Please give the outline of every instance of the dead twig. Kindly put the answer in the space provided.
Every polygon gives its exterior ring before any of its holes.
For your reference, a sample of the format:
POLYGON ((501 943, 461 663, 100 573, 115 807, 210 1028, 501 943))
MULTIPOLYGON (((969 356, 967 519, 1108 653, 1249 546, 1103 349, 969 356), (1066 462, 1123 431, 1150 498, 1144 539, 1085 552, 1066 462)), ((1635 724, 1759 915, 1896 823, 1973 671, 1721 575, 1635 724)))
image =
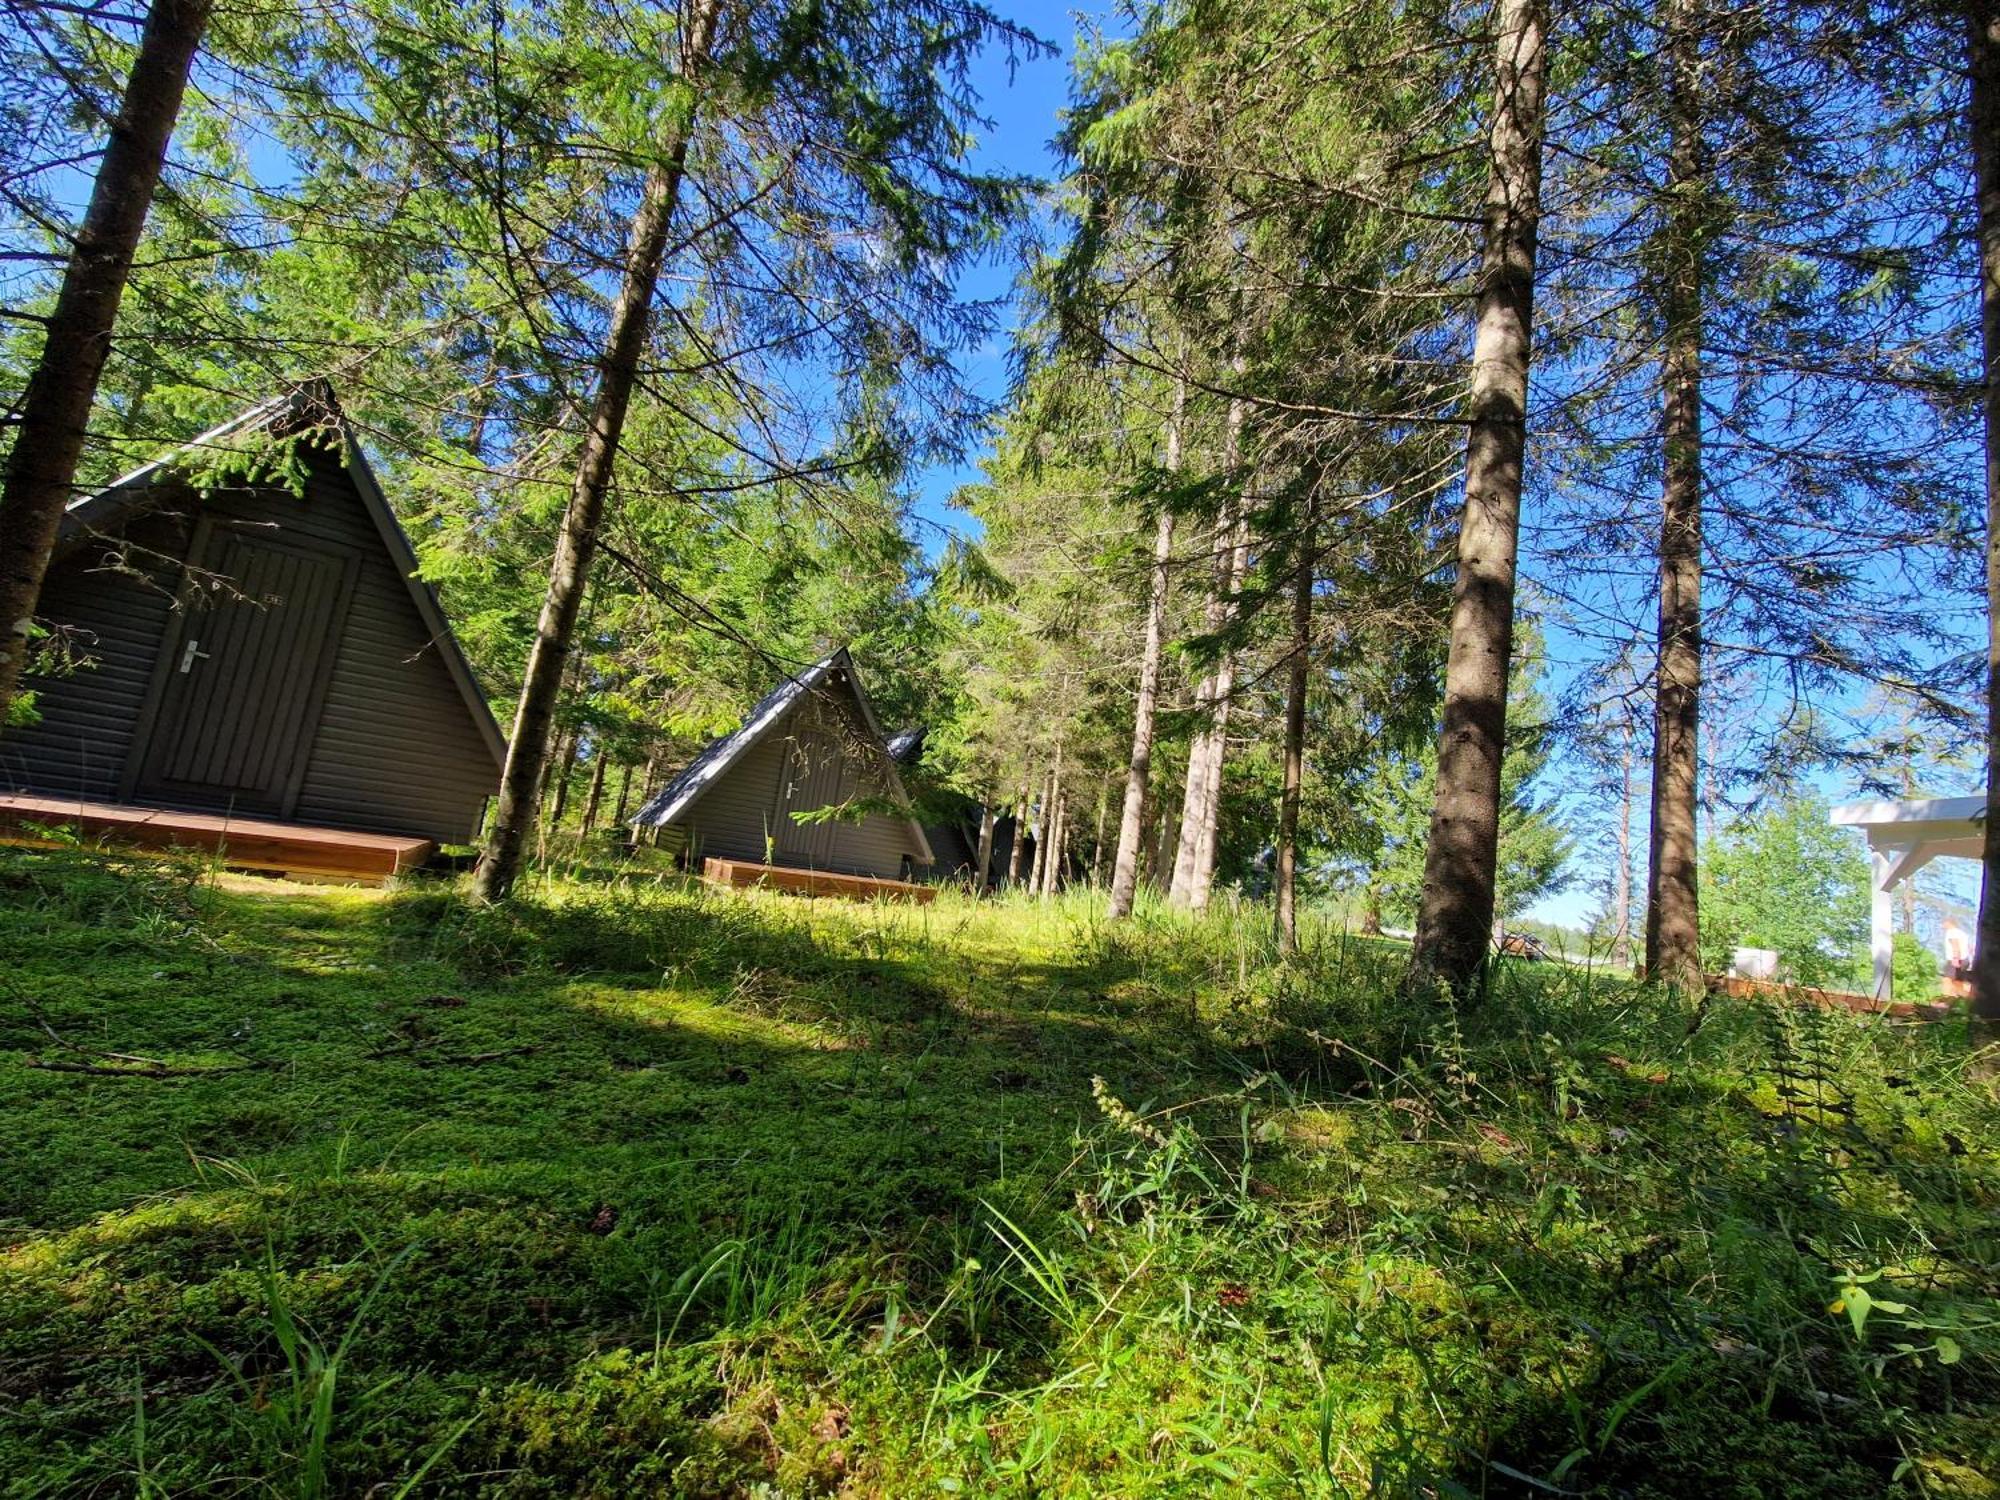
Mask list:
POLYGON ((211 1076, 269 1069, 278 1065, 273 1062, 258 1061, 206 1067, 181 1067, 158 1063, 145 1066, 116 1066, 29 1057, 22 1059, 23 1065, 38 1070, 121 1078, 178 1078, 211 1076))
POLYGON ((65 1038, 39 1013, 35 1018, 40 1028, 57 1047, 81 1057, 98 1060, 90 1063, 24 1058, 24 1065, 40 1070, 84 1074, 95 1076, 167 1078, 208 1076, 269 1069, 279 1065, 274 1061, 251 1060, 239 1063, 189 1067, 173 1065, 161 1059, 84 1047, 65 1038))
POLYGON ((363 1055, 372 1060, 407 1056, 421 1066, 446 1065, 475 1065, 491 1061, 531 1054, 541 1050, 540 1044, 530 1044, 470 1054, 440 1054, 433 1051, 440 1043, 436 1038, 394 1044, 374 1049, 363 1055))
POLYGON ((425 1060, 426 1066, 433 1062, 448 1065, 474 1065, 496 1060, 532 1054, 541 1050, 539 1043, 478 1053, 439 1057, 425 1060))

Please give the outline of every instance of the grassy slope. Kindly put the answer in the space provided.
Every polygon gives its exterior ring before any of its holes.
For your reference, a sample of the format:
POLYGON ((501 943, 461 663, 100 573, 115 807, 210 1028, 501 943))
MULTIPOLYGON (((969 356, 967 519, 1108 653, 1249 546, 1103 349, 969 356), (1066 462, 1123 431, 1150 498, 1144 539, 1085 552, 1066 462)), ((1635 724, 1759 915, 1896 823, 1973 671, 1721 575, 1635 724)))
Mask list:
POLYGON ((1988 1495, 1999 1466, 2000 1108, 1962 1033, 1724 1005, 1691 1012, 1569 971, 1516 969, 1462 1022, 1393 999, 1397 953, 1333 940, 1288 970, 1227 919, 1106 934, 1089 903, 889 910, 567 885, 506 913, 472 913, 438 890, 386 898, 0 851, 0 1119, 0 1494, 394 1494, 430 1460, 413 1493, 1353 1494, 1879 1495, 1887 1487, 1988 1495), (24 1066, 68 1059, 42 1025, 76 1046, 208 1066, 255 1058, 282 1066, 184 1079, 105 1078, 24 1066), (1887 1269, 1862 1341, 1838 1276, 1887 1269))

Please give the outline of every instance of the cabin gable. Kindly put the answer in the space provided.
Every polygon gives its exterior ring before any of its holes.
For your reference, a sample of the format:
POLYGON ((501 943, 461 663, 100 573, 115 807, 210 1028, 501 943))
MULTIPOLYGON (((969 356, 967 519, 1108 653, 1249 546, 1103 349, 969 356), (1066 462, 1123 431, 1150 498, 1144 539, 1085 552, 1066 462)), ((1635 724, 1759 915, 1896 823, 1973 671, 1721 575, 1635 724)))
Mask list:
POLYGON ((414 562, 363 462, 351 448, 304 449, 305 478, 298 494, 280 485, 219 489, 204 496, 162 470, 114 508, 95 496, 50 571, 41 614, 83 658, 75 671, 32 680, 39 720, 0 736, 0 784, 12 791, 262 817, 462 843, 476 838, 503 746, 429 591, 404 572, 414 562), (285 600, 284 614, 255 600, 285 600), (231 570, 259 580, 240 588, 231 570))
POLYGON ((801 676, 782 700, 767 699, 736 734, 712 745, 635 820, 661 829, 661 844, 680 853, 691 865, 709 857, 817 869, 892 880, 931 863, 931 851, 909 817, 872 809, 859 818, 805 824, 789 815, 794 808, 825 806, 861 796, 904 801, 900 781, 842 653, 801 676))

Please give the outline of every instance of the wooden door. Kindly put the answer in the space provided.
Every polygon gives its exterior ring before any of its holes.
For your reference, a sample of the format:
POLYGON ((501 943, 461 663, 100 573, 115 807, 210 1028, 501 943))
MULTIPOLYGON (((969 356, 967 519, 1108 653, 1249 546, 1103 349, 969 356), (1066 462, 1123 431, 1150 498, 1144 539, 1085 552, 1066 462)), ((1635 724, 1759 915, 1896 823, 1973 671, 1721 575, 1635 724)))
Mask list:
POLYGON ((848 797, 850 789, 845 756, 837 738, 823 730, 809 727, 790 736, 785 757, 785 777, 780 789, 777 847, 779 861, 825 870, 834 858, 839 825, 831 821, 800 822, 792 815, 838 805, 848 797))
POLYGON ((195 559, 175 628, 164 639, 135 764, 127 772, 134 800, 289 816, 298 795, 359 560, 355 557, 243 535, 221 528, 204 528, 189 555, 195 559))

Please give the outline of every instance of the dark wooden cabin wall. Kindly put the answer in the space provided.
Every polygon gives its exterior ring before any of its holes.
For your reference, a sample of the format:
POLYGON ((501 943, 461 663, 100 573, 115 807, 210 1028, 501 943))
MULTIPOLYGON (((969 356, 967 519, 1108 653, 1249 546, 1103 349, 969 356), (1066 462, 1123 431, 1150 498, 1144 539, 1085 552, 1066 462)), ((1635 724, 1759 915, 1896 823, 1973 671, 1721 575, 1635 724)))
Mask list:
MULTIPOLYGON (((476 838, 485 800, 498 778, 493 758, 349 476, 332 457, 313 457, 302 496, 280 489, 221 492, 200 507, 219 524, 235 523, 251 533, 292 537, 361 556, 362 561, 293 820, 462 842, 476 838)), ((171 604, 171 576, 163 589, 90 568, 106 549, 89 541, 52 571, 45 612, 51 620, 89 630, 96 638, 97 669, 35 684, 43 722, 0 740, 0 771, 12 788, 110 800, 115 795, 171 604)), ((160 546, 164 522, 155 516, 134 525, 160 546)), ((189 531, 184 523, 163 530, 178 539, 176 557, 184 555, 189 531)))
POLYGON ((476 839, 484 803, 498 781, 495 763, 357 493, 341 468, 327 462, 314 465, 303 504, 286 494, 281 501, 303 532, 311 525, 326 528, 312 533, 362 550, 363 560, 296 814, 298 821, 337 823, 373 831, 420 832, 450 843, 476 839))
POLYGON ((155 516, 138 521, 130 532, 132 544, 115 561, 109 546, 92 540, 51 570, 42 597, 41 617, 53 625, 84 665, 68 676, 31 680, 39 720, 0 734, 0 781, 7 789, 102 801, 115 800, 162 637, 167 628, 190 531, 174 519, 155 516))
MULTIPOLYGON (((682 824, 695 855, 758 862, 787 862, 775 854, 785 765, 790 735, 819 723, 826 709, 815 701, 797 708, 730 767, 688 812, 682 824)), ((871 811, 858 821, 836 823, 832 854, 824 866, 829 872, 894 879, 902 874, 905 857, 914 861, 921 853, 905 820, 871 811)), ((880 765, 866 767, 856 779, 877 795, 886 782, 880 765)), ((867 733, 856 714, 838 730, 844 745, 867 733)))

